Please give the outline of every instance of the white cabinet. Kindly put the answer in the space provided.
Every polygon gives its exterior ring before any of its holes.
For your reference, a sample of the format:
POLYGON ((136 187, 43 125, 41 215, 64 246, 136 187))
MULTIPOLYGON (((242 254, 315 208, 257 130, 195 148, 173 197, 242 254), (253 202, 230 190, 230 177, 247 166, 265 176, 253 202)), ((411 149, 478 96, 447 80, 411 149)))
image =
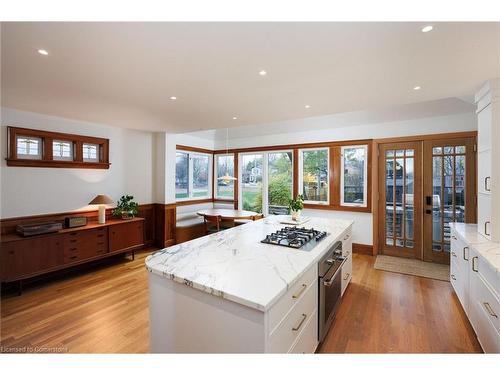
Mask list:
POLYGON ((451 244, 450 281, 461 303, 483 349, 487 353, 500 353, 500 302, 499 298, 500 284, 498 273, 465 239, 459 237, 454 227, 451 233, 451 244))
POLYGON ((477 156, 478 174, 477 186, 478 196, 478 231, 484 236, 495 241, 500 241, 500 79, 497 78, 486 83, 478 92, 475 97, 475 101, 477 106, 478 132, 477 156))

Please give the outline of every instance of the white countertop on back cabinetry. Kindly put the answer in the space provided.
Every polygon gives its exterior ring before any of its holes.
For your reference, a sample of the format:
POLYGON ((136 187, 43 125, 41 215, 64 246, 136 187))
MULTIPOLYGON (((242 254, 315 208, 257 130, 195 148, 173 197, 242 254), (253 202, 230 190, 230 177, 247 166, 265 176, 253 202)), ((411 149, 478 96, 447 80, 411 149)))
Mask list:
POLYGON ((169 279, 243 305, 262 311, 267 311, 308 268, 316 263, 335 241, 340 240, 343 232, 353 224, 353 220, 344 220, 321 218, 313 218, 305 224, 306 227, 329 232, 328 236, 320 241, 310 252, 261 243, 265 236, 285 226, 279 223, 279 216, 272 216, 264 219, 239 226, 177 245, 158 251, 146 258, 146 267, 149 271, 169 279))
POLYGON ((480 234, 477 230, 477 224, 450 223, 450 227, 455 229, 455 230, 460 237, 477 251, 492 267, 497 273, 500 272, 500 243, 491 241, 480 234))

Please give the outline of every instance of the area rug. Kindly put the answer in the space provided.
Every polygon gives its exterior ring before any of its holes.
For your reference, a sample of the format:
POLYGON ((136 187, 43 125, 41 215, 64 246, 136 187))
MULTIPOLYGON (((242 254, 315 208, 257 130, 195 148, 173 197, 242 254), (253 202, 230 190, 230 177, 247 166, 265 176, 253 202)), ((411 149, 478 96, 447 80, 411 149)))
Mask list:
POLYGON ((411 275, 445 281, 449 281, 449 274, 450 270, 448 265, 425 262, 420 260, 382 255, 378 255, 375 262, 374 267, 375 269, 380 270, 411 275))

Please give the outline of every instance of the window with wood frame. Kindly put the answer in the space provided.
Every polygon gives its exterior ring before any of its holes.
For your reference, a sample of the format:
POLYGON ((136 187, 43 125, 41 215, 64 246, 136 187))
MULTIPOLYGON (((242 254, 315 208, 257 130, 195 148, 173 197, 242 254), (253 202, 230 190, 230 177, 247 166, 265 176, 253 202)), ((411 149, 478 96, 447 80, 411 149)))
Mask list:
POLYGON ((8 137, 8 156, 6 159, 8 166, 27 167, 80 168, 108 169, 110 165, 109 160, 109 139, 72 134, 54 132, 23 128, 13 127, 7 127, 8 137))

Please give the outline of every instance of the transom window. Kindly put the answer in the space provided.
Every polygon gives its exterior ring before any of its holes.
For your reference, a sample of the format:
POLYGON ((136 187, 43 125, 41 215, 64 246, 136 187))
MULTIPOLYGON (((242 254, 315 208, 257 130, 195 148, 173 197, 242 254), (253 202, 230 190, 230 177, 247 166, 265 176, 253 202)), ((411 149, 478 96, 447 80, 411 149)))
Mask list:
POLYGON ((37 137, 21 136, 17 136, 16 141, 17 157, 21 159, 42 159, 42 139, 37 137))
POLYGON ((83 161, 86 162, 99 162, 99 152, 98 154, 99 149, 99 145, 95 144, 85 143, 83 145, 83 161))
POLYGON ((73 147, 73 142, 69 141, 57 140, 53 140, 53 159, 56 160, 66 160, 70 161, 74 160, 73 147))

